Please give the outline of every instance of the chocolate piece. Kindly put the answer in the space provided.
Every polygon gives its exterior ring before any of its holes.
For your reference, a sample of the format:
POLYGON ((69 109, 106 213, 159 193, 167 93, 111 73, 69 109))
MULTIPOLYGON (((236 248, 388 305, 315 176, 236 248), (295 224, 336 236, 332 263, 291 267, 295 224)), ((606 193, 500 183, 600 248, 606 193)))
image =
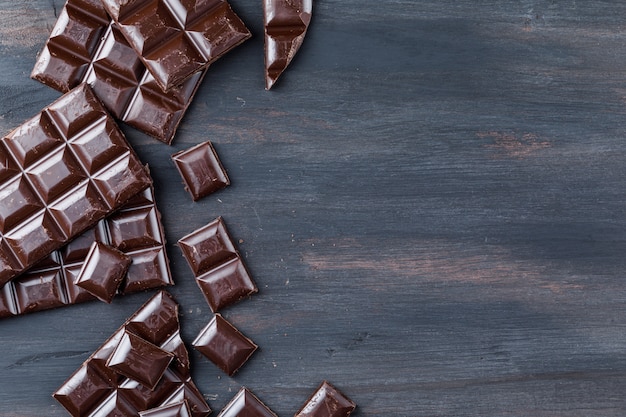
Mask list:
MULTIPOLYGON (((161 291, 149 300, 134 314, 100 347, 81 366, 53 395, 67 410, 73 417, 114 415, 135 416, 142 411, 186 401, 193 417, 206 417, 211 411, 190 376, 188 354, 180 335, 177 304, 167 292, 161 291), (133 339, 133 346, 137 339, 142 339, 142 343, 148 343, 156 346, 174 357, 153 390, 133 379, 129 379, 105 364, 123 347, 127 347, 129 339, 133 339)), ((142 347, 134 352, 145 351, 142 347)), ((142 374, 143 370, 136 373, 142 374)))
POLYGON ((227 231, 222 218, 218 216, 216 220, 184 237, 179 240, 178 244, 191 268, 197 282, 213 312, 217 311, 244 298, 259 291, 249 274, 227 231))
POLYGON ((244 387, 243 387, 224 408, 217 417, 236 417, 240 416, 251 417, 277 417, 277 415, 273 412, 254 395, 251 391, 244 387))
POLYGON ((265 76, 266 90, 270 89, 291 62, 302 44, 312 17, 312 0, 264 0, 265 56, 265 76))
POLYGON ((96 241, 116 246, 133 260, 119 291, 124 294, 173 284, 165 247, 165 240, 160 221, 160 216, 156 207, 152 188, 148 188, 138 195, 134 197, 112 216, 99 222, 97 226, 84 233, 61 249, 56 251, 32 268, 0 288, 0 318, 94 300, 94 296, 74 283, 83 265, 91 244, 96 241))
POLYGON ((177 403, 160 407, 145 411, 139 413, 140 417, 191 417, 191 413, 185 401, 177 403))
POLYGON ((154 77, 157 83, 166 91, 184 81, 199 70, 203 69, 227 52, 250 37, 250 33, 238 16, 234 13, 226 0, 102 0, 105 8, 116 23, 127 41, 135 50, 144 64, 154 77))
POLYGON ((324 381, 305 403, 301 409, 295 415, 295 417, 347 417, 356 409, 356 404, 327 381, 324 381))
POLYGON ((112 354, 107 361, 106 366, 112 369, 118 373, 134 380, 153 390, 154 388, 173 359, 174 355, 127 331, 123 335, 121 340, 112 354))
POLYGON ((96 98, 88 86, 81 84, 0 140, 0 175, 3 179, 0 183, 0 274, 0 285, 5 283, 92 226, 99 220, 119 208, 132 197, 151 184, 151 179, 126 141, 121 131, 96 98))
POLYGON ((128 44, 106 12, 100 0, 68 0, 59 14, 59 18, 34 67, 31 77, 61 92, 66 92, 82 82, 88 83, 109 111, 114 117, 167 144, 171 143, 179 124, 192 100, 206 72, 197 72, 182 84, 172 87, 166 94, 142 63, 136 53, 128 44))
POLYGON ((185 187, 191 195, 193 200, 195 201, 229 185, 230 181, 221 163, 215 150, 210 141, 199 144, 191 148, 175 153, 172 158, 185 184, 185 187))
POLYGON ((100 242, 94 242, 90 248, 84 263, 76 279, 75 284, 80 287, 86 290, 97 298, 107 303, 111 302, 131 263, 131 258, 120 251, 112 247, 100 242))
POLYGON ((241 333, 231 324, 223 318, 220 314, 216 314, 212 320, 201 331, 192 344, 196 349, 226 373, 231 376, 243 365, 256 350, 259 347, 253 342, 241 333))

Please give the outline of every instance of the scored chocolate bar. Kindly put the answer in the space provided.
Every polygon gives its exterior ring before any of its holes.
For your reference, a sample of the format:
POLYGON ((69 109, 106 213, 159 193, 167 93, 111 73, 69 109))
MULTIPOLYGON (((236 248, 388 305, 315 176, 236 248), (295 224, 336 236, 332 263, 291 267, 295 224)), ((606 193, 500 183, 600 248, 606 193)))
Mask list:
POLYGON ((0 140, 0 285, 7 282, 74 238, 117 209, 152 183, 149 175, 136 156, 119 128, 86 84, 81 84, 0 140))
POLYGON ((149 300, 134 314, 99 348, 85 361, 82 365, 52 396, 74 417, 89 416, 137 416, 140 412, 159 407, 186 402, 192 417, 205 417, 210 414, 211 410, 190 376, 189 355, 181 338, 177 304, 168 292, 160 291, 149 300))
POLYGON ((194 74, 182 84, 172 87, 166 94, 146 68, 106 12, 100 0, 67 0, 51 33, 31 73, 31 78, 62 92, 66 92, 83 82, 88 83, 112 115, 131 126, 167 144, 171 143, 179 124, 191 102, 206 72, 201 71, 194 74))
POLYGON ((251 34, 239 17, 235 14, 226 0, 102 0, 106 10, 116 23, 127 41, 137 53, 144 64, 154 77, 157 83, 166 91, 181 83, 198 71, 205 68, 211 63, 250 37, 251 34))
POLYGON ((101 242, 116 248, 131 258, 132 262, 118 292, 124 294, 166 286, 173 283, 165 247, 165 239, 152 188, 148 188, 133 198, 112 216, 102 220, 94 227, 61 249, 54 252, 23 274, 0 287, 0 318, 18 315, 95 300, 95 297, 75 283, 86 259, 90 246, 95 242, 101 242))
POLYGON ((312 0, 264 0, 265 58, 265 76, 266 90, 270 89, 291 62, 303 43, 312 15, 312 0))

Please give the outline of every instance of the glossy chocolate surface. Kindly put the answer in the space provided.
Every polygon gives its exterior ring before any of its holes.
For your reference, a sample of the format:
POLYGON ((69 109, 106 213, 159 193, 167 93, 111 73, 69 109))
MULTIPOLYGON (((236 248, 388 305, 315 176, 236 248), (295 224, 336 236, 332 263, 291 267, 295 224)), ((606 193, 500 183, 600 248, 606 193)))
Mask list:
POLYGON ((97 298, 105 302, 110 303, 115 295, 132 261, 131 258, 115 248, 100 242, 94 242, 90 248, 84 263, 75 281, 76 285, 84 289, 97 298))
POLYGON ((229 185, 230 181, 211 142, 207 141, 199 144, 188 149, 175 153, 172 158, 184 182, 185 186, 195 201, 229 185))
POLYGON ((206 71, 197 72, 182 84, 173 87, 165 93, 145 67, 135 52, 128 44, 106 12, 100 0, 68 0, 59 15, 57 22, 32 71, 31 77, 61 92, 66 92, 83 82, 88 83, 105 106, 114 117, 161 141, 170 144, 178 127, 206 71))
POLYGON ((161 290, 149 300, 134 314, 100 347, 81 366, 52 396, 61 403, 72 416, 105 416, 112 415, 135 416, 141 411, 186 401, 193 417, 206 417, 211 411, 190 376, 188 353, 180 336, 180 330, 177 304, 167 292, 161 290), (122 349, 131 353, 145 352, 144 348, 136 348, 138 338, 145 344, 152 344, 173 357, 157 384, 151 389, 137 381, 117 372, 117 369, 107 366, 112 357, 122 349), (127 350, 129 338, 134 346, 127 350))
POLYGON ((305 403, 301 409, 295 415, 295 417, 347 417, 356 409, 356 404, 327 381, 324 381, 305 403))
POLYGON ((103 0, 104 6, 117 25, 127 41, 134 49, 162 89, 166 91, 180 84, 198 71, 203 69, 227 52, 250 37, 250 32, 225 0, 103 0))
POLYGON ((217 417, 277 417, 275 413, 272 411, 264 404, 249 390, 245 387, 243 387, 224 408, 217 417))
POLYGON ((112 216, 102 220, 93 228, 83 234, 59 250, 55 251, 32 268, 0 288, 0 318, 17 315, 94 300, 94 296, 74 283, 83 265, 90 246, 97 241, 117 248, 131 258, 132 262, 120 287, 119 292, 124 294, 173 284, 165 246, 165 239, 152 188, 147 188, 128 202, 112 216))
POLYGON ((4 284, 77 236, 120 207, 132 197, 150 185, 152 180, 126 141, 120 129, 108 114, 86 84, 81 84, 0 140, 0 272, 0 284, 4 284))
POLYGON ((145 411, 140 412, 139 415, 141 417, 191 417, 191 413, 187 405, 186 400, 181 402, 177 403, 160 407, 145 411))
POLYGON ((250 276, 227 230, 222 218, 220 217, 207 225, 180 239, 177 244, 181 249, 193 272, 197 283, 214 313, 258 291, 256 285, 250 276))
POLYGON ((241 333, 230 323, 223 318, 220 314, 216 314, 209 324, 203 328, 199 334, 193 342, 194 347, 217 366, 230 376, 231 376, 244 364, 257 349, 257 345, 241 333))
POLYGON ((312 12, 312 0, 264 0, 265 58, 265 81, 267 91, 271 88, 292 61, 302 44, 311 20, 312 12))

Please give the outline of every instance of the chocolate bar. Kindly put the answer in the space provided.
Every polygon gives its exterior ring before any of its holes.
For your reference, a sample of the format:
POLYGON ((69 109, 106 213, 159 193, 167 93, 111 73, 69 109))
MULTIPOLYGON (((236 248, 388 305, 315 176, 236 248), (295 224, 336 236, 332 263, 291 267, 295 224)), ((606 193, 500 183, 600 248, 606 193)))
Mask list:
POLYGON ((172 297, 166 291, 160 291, 149 300, 118 329, 101 347, 97 349, 67 381, 52 395, 73 417, 114 415, 135 416, 140 412, 185 401, 193 417, 206 417, 211 411, 200 392, 193 382, 190 375, 188 353, 180 336, 180 326, 178 316, 178 306, 172 297), (158 380, 154 387, 150 387, 154 380, 158 380), (164 362, 168 362, 167 366, 163 367, 164 362), (143 380, 144 384, 134 378, 143 380))
POLYGON ((308 399, 300 410, 296 413, 294 417, 347 417, 356 409, 356 404, 327 381, 323 381, 316 391, 308 399))
POLYGON ((112 115, 131 126, 167 144, 172 142, 175 132, 204 76, 206 71, 197 72, 180 85, 174 86, 166 94, 160 87, 135 53, 106 12, 100 0, 67 0, 51 33, 31 73, 31 77, 61 92, 66 92, 83 82, 88 83, 112 115))
POLYGON ((222 218, 219 217, 207 225, 185 236, 178 241, 178 245, 187 261, 206 300, 213 312, 215 312, 259 291, 248 272, 227 230, 222 218))
POLYGON ((85 261, 74 283, 99 299, 107 303, 111 302, 117 291, 129 268, 132 261, 131 258, 122 252, 108 245, 98 242, 94 242, 90 248, 85 261))
POLYGON ((165 247, 165 240, 152 188, 148 188, 133 198, 111 217, 102 220, 94 227, 77 238, 61 249, 56 251, 20 276, 0 287, 0 318, 23 314, 97 299, 86 290, 74 283, 83 266, 89 249, 93 242, 102 242, 118 249, 131 258, 132 262, 120 287, 119 292, 124 294, 173 284, 165 247))
POLYGON ((180 84, 198 71, 206 68, 211 63, 251 36, 249 31, 239 17, 235 14, 226 0, 102 0, 105 8, 116 23, 119 29, 163 90, 168 91, 173 87, 180 84))
POLYGON ((192 344, 196 349, 231 377, 250 357, 257 350, 258 346, 240 332, 230 323, 223 318, 220 314, 216 314, 213 318, 201 331, 192 344))
POLYGON ((265 87, 268 91, 275 83, 291 62, 303 43, 312 15, 312 0, 264 0, 265 60, 265 87))
POLYGON ((0 286, 21 273, 92 226, 98 221, 122 206, 128 200, 151 184, 151 179, 126 141, 124 135, 86 84, 81 84, 0 140, 0 286))
POLYGON ((234 417, 243 416, 266 417, 276 417, 278 416, 263 403, 249 390, 245 387, 243 387, 224 408, 217 417, 234 417))
POLYGON ((193 200, 195 201, 229 185, 230 181, 211 142, 207 141, 194 146, 188 149, 175 153, 172 158, 182 178, 186 188, 191 195, 193 200))

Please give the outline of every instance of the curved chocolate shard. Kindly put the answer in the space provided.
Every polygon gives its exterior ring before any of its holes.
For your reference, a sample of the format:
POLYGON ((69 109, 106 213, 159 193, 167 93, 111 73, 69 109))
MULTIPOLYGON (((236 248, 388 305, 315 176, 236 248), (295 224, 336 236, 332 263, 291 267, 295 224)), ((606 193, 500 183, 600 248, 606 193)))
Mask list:
POLYGON ((265 55, 265 76, 266 90, 270 89, 291 62, 302 44, 311 20, 312 12, 312 0, 264 0, 265 55))

